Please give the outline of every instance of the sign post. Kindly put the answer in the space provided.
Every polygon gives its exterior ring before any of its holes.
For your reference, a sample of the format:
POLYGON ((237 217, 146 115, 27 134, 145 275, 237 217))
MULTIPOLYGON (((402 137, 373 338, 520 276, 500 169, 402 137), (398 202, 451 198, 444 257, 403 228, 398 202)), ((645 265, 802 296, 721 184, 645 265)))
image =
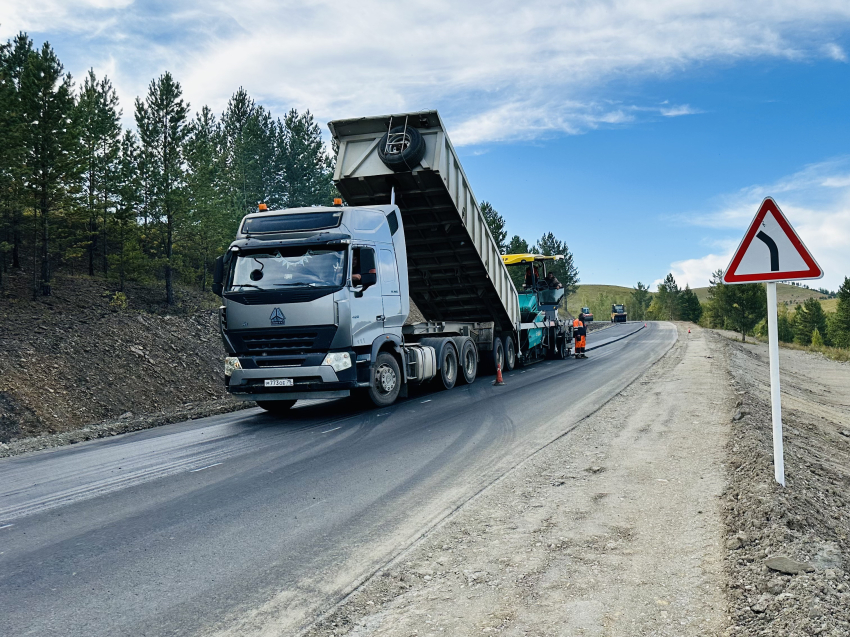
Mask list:
POLYGON ((768 196, 762 203, 723 276, 723 283, 736 284, 765 282, 767 286, 767 315, 775 477, 778 483, 785 487, 784 457, 781 412, 776 281, 822 278, 823 271, 803 244, 773 199, 768 196))

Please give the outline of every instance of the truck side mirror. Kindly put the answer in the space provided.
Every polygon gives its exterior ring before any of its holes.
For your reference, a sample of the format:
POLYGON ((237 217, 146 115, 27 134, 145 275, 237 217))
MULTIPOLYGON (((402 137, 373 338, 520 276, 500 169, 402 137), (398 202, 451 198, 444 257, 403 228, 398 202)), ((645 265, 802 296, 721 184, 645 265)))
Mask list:
POLYGON ((377 283, 377 270, 375 252, 372 248, 359 248, 357 255, 359 259, 360 280, 359 283, 360 288, 354 295, 360 297, 364 291, 377 283))
POLYGON ((220 256, 215 259, 213 274, 213 282, 211 288, 213 293, 219 296, 222 296, 223 290, 224 266, 224 256, 220 256))

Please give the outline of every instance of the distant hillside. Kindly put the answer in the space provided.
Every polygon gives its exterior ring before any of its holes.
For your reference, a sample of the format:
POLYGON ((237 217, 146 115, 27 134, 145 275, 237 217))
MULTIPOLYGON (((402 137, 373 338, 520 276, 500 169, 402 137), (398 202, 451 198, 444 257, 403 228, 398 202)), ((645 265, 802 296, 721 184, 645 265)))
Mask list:
POLYGON ((628 287, 609 285, 586 284, 579 286, 576 292, 567 299, 568 310, 573 314, 577 314, 580 307, 589 307, 597 320, 610 318, 610 307, 612 303, 623 303, 628 307, 633 289, 628 287))
MULTIPOLYGON (((815 290, 789 285, 791 284, 777 283, 777 297, 778 303, 787 305, 790 309, 810 298, 814 298, 821 299, 824 311, 835 311, 835 307, 837 303, 837 299, 830 299, 825 295, 815 290)), ((708 287, 701 287, 693 290, 701 302, 704 303, 708 301, 708 287)))

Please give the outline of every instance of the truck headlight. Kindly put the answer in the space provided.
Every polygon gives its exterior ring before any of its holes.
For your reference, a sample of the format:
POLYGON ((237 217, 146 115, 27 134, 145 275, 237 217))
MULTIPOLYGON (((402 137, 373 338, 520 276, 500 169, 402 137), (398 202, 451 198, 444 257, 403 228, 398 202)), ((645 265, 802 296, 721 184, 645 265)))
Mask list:
POLYGON ((339 352, 335 353, 329 353, 324 360, 322 364, 331 366, 337 372, 350 368, 352 365, 351 358, 348 352, 339 352))
POLYGON ((235 370, 241 370, 242 368, 240 361, 237 357, 226 357, 224 363, 224 368, 225 376, 230 377, 235 370))

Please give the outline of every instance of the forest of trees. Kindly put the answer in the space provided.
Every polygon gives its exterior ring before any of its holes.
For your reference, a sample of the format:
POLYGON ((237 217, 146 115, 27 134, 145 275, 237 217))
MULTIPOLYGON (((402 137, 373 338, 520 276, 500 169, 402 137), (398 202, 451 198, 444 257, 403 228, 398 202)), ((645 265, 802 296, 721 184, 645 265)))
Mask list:
POLYGON ((135 130, 123 129, 117 94, 110 80, 90 71, 77 86, 47 42, 39 48, 23 32, 0 47, 0 286, 8 270, 31 266, 33 296, 49 295, 55 268, 113 279, 121 290, 126 280, 162 281, 167 304, 173 304, 175 279, 206 290, 214 257, 226 248, 243 216, 264 202, 272 208, 331 204, 335 192, 331 180, 334 159, 325 151, 320 129, 310 112, 289 111, 283 118, 275 118, 239 87, 219 117, 205 105, 193 113, 183 96, 180 83, 168 72, 151 81, 146 95, 136 98, 133 111, 135 130))

